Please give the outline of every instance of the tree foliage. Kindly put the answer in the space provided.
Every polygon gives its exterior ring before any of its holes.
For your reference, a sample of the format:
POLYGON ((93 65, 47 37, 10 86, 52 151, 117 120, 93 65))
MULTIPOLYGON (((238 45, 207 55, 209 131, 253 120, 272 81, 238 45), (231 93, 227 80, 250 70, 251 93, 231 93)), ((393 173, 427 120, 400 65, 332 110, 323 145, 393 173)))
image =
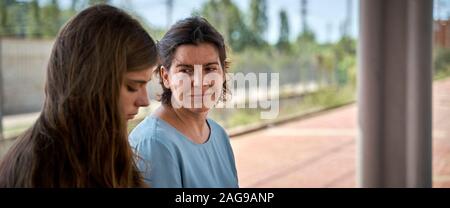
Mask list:
POLYGON ((288 18, 287 14, 285 10, 281 10, 279 13, 280 23, 280 27, 279 38, 277 44, 277 48, 281 50, 284 50, 289 51, 290 45, 290 39, 289 41, 290 32, 288 18))
POLYGON ((266 0, 251 0, 250 5, 250 28, 251 32, 255 33, 259 39, 264 39, 264 34, 266 33, 268 25, 267 8, 267 4, 266 0))

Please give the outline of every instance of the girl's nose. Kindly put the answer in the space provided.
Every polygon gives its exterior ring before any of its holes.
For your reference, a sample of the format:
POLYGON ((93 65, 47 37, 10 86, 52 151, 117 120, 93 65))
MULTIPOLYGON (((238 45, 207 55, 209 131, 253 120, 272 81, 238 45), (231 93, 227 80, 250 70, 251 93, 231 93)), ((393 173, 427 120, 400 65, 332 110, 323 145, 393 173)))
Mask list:
POLYGON ((149 102, 148 95, 146 88, 144 88, 144 89, 139 96, 136 102, 137 106, 140 107, 144 107, 149 106, 149 102))

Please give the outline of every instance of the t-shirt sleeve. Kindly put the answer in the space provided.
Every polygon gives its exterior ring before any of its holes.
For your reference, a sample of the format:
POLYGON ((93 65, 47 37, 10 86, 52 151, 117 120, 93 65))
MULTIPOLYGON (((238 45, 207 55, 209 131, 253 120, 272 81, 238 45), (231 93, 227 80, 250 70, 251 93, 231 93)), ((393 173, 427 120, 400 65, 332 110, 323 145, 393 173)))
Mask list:
POLYGON ((237 189, 239 187, 238 182, 237 168, 236 167, 234 154, 230 141, 230 139, 227 133, 223 130, 223 134, 222 134, 226 145, 228 154, 227 155, 231 164, 232 172, 233 170, 234 177, 236 181, 236 185, 237 189))
POLYGON ((142 173, 145 181, 150 187, 155 188, 182 188, 182 181, 181 177, 180 168, 176 160, 176 156, 171 150, 168 145, 154 139, 143 139, 136 145, 135 150, 138 156, 138 167, 142 173))
POLYGON ((216 133, 220 139, 221 143, 222 146, 224 150, 223 152, 223 156, 227 158, 230 164, 233 173, 233 177, 236 182, 235 186, 233 186, 237 188, 239 187, 238 182, 238 176, 236 167, 234 154, 230 141, 230 139, 227 133, 224 128, 219 125, 219 124, 212 120, 208 120, 216 127, 214 128, 217 132, 216 133))

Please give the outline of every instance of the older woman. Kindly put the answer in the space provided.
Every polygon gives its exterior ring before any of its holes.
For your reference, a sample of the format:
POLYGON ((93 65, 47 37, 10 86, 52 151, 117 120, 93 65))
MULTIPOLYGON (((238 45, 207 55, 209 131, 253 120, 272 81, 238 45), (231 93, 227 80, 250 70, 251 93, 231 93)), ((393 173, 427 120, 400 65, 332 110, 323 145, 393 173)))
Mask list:
POLYGON ((238 181, 233 152, 229 141, 229 137, 221 126, 207 117, 209 111, 217 101, 225 95, 226 85, 224 77, 228 66, 223 38, 204 18, 194 17, 179 21, 168 31, 159 43, 158 48, 162 64, 158 71, 163 91, 161 98, 162 105, 135 128, 130 135, 130 143, 140 157, 138 166, 144 173, 144 179, 152 187, 188 187, 192 188, 203 187, 238 187, 238 181))

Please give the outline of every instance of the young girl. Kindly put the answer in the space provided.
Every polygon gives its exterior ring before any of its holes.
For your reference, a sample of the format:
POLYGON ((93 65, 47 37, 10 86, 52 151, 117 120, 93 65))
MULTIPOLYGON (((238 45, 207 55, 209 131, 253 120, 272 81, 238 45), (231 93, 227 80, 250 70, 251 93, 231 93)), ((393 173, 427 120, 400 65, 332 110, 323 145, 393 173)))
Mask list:
POLYGON ((154 42, 139 23, 129 15, 113 6, 97 5, 80 12, 62 28, 54 44, 47 70, 47 78, 45 88, 45 101, 41 114, 32 127, 19 137, 0 163, 0 187, 140 187, 144 185, 135 163, 133 154, 127 139, 127 120, 132 118, 138 111, 138 107, 149 105, 146 88, 146 84, 150 79, 152 70, 157 63, 157 51, 154 42))

